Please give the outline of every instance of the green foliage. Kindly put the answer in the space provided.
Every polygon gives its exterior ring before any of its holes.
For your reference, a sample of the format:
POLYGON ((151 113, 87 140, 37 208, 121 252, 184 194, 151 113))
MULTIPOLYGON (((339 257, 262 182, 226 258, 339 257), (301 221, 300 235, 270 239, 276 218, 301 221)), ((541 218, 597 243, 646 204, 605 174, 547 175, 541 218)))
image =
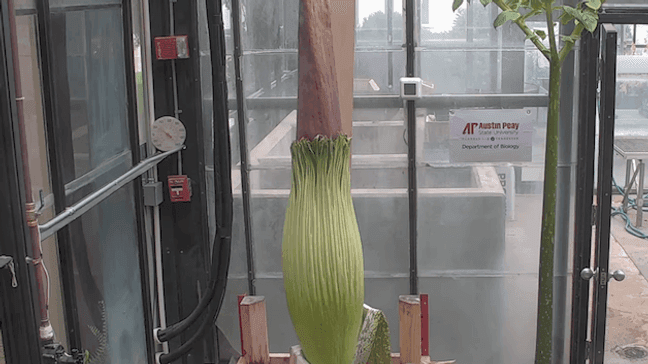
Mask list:
POLYGON ((562 6, 563 12, 561 16, 561 21, 565 24, 575 19, 579 22, 583 24, 588 31, 593 32, 596 28, 598 21, 598 17, 595 9, 583 5, 579 8, 575 8, 568 6, 562 6))
POLYGON ((92 354, 86 350, 84 354, 84 364, 103 364, 109 361, 107 324, 107 315, 104 301, 100 301, 99 304, 101 312, 102 326, 101 330, 94 326, 90 324, 88 327, 97 340, 99 345, 96 351, 92 354))
POLYGON ((513 21, 517 19, 521 16, 518 12, 512 11, 504 11, 498 15, 494 22, 494 27, 498 27, 502 25, 508 21, 513 21))

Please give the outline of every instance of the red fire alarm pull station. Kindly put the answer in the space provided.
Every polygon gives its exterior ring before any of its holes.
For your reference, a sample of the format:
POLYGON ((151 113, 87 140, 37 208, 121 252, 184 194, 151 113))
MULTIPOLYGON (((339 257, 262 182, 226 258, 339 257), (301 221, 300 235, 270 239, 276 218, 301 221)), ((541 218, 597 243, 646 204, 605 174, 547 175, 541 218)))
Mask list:
POLYGON ((191 199, 191 188, 189 180, 186 175, 169 175, 168 178, 168 182, 170 197, 171 202, 189 202, 191 199))
POLYGON ((189 58, 188 37, 187 35, 176 35, 178 36, 156 37, 154 41, 155 42, 156 56, 158 60, 168 60, 189 58))

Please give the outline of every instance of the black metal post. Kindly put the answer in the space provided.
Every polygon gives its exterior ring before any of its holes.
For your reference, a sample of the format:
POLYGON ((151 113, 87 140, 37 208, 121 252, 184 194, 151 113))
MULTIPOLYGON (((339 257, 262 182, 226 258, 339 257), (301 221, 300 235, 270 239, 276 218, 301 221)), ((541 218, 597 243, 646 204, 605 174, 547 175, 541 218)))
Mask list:
POLYGON ((614 144, 616 81, 616 58, 617 32, 612 24, 602 24, 602 67, 601 81, 599 141, 597 195, 597 215, 595 241, 595 258, 597 271, 595 284, 592 332, 592 337, 594 348, 590 362, 594 364, 603 364, 605 348, 605 338, 607 307, 609 270, 610 228, 611 202, 614 144))
POLYGON ((570 364, 583 364, 587 357, 587 342, 589 290, 589 281, 584 280, 579 276, 582 269, 590 267, 594 177, 597 82, 597 72, 599 41, 598 31, 595 36, 590 33, 584 34, 581 40, 580 59, 580 85, 577 158, 577 169, 576 176, 574 250, 572 280, 572 293, 570 355, 570 364))
POLYGON ((599 24, 607 23, 620 24, 648 24, 648 9, 643 5, 626 5, 622 8, 618 7, 608 7, 604 6, 599 16, 599 24))
MULTIPOLYGON (((410 277, 410 294, 414 295, 418 293, 417 247, 417 182, 416 159, 416 103, 412 100, 408 100, 406 104, 408 139, 408 189, 409 211, 409 235, 410 265, 409 269, 410 277)), ((407 54, 406 67, 406 73, 407 77, 414 77, 415 69, 415 44, 414 40, 415 0, 406 0, 406 50, 407 54)))
MULTIPOLYGON (((151 38, 171 35, 171 17, 175 34, 188 36, 190 59, 175 60, 175 76, 171 61, 154 60, 152 65, 155 118, 175 114, 174 101, 176 96, 180 120, 185 124, 187 149, 182 152, 182 172, 190 178, 193 192, 190 202, 172 203, 166 197, 160 206, 160 230, 163 253, 163 264, 165 287, 165 298, 168 323, 178 322, 189 315, 198 304, 208 282, 210 254, 210 245, 207 210, 204 133, 202 106, 201 69, 199 48, 198 17, 199 8, 196 0, 174 2, 170 0, 156 2, 155 6, 150 6, 151 38), (174 75, 177 81, 174 86, 174 75)), ((178 158, 172 156, 158 165, 158 174, 166 194, 168 190, 167 175, 178 175, 178 158)), ((181 359, 181 363, 202 364, 211 354, 211 348, 198 344, 181 359)), ((169 343, 170 351, 176 351, 201 326, 199 321, 169 343)), ((207 331, 205 339, 208 343, 213 342, 212 333, 207 331)), ((151 54, 156 54, 154 48, 151 54)))
MULTIPOLYGON (((139 118, 137 100, 137 86, 135 76, 135 67, 133 37, 132 0, 122 0, 123 33, 127 98, 129 139, 132 161, 132 165, 137 165, 142 158, 140 153, 142 149, 139 142, 139 118)), ((140 280, 142 284, 142 299, 145 337, 149 362, 153 360, 155 353, 153 345, 153 313, 150 296, 151 284, 149 277, 149 257, 144 216, 145 209, 144 204, 142 177, 140 176, 134 180, 133 188, 137 229, 140 272, 140 280)))
POLYGON ((234 52, 233 56, 235 69, 236 85, 237 114, 239 138, 240 162, 243 210, 248 276, 248 287, 250 296, 255 294, 255 277, 253 243, 251 214, 250 191, 247 142, 247 123, 244 87, 242 77, 242 46, 240 24, 241 19, 240 14, 240 4, 239 0, 232 0, 232 23, 234 46, 234 52))

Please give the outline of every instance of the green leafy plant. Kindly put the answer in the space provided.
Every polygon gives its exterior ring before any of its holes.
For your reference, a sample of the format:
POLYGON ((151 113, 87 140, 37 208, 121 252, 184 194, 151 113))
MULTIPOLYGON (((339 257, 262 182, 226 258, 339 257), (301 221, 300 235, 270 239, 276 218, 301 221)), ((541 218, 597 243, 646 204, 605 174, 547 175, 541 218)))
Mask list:
MULTIPOLYGON (((553 263, 554 255, 558 145, 558 128, 560 109, 560 85, 562 65, 565 59, 585 30, 594 32, 598 23, 598 12, 604 0, 587 0, 579 2, 576 7, 565 5, 557 6, 555 0, 480 0, 483 6, 494 4, 502 10, 495 20, 493 26, 498 27, 510 21, 514 23, 526 34, 526 38, 533 43, 550 63, 549 98, 547 121, 542 222, 541 221, 541 241, 537 327, 535 363, 551 363, 553 303, 553 278, 554 270, 553 263), (566 24, 573 22, 574 28, 570 35, 561 36, 562 44, 557 41, 554 25, 556 20, 566 24), (526 24, 527 19, 538 16, 545 16, 548 34, 539 29, 533 29, 526 24), (554 20, 555 13, 560 15, 554 20), (548 40, 548 45, 545 44, 544 40, 548 40)), ((453 12, 463 4, 464 0, 453 0, 453 12)))
POLYGON ((97 349, 94 353, 90 353, 87 349, 84 353, 84 364, 103 364, 108 362, 108 344, 107 321, 107 314, 104 301, 99 301, 101 313, 102 326, 101 330, 92 324, 87 326, 98 341, 99 345, 97 349))

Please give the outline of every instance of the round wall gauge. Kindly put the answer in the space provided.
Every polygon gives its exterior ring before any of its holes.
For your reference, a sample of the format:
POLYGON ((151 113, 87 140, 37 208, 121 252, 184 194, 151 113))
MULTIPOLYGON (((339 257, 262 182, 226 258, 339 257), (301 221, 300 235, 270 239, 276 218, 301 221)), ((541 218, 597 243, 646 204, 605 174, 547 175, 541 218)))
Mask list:
POLYGON ((175 148, 182 146, 186 138, 186 131, 182 122, 174 117, 168 116, 164 116, 157 119, 152 123, 151 134, 152 144, 158 149, 162 151, 169 151, 175 148))

